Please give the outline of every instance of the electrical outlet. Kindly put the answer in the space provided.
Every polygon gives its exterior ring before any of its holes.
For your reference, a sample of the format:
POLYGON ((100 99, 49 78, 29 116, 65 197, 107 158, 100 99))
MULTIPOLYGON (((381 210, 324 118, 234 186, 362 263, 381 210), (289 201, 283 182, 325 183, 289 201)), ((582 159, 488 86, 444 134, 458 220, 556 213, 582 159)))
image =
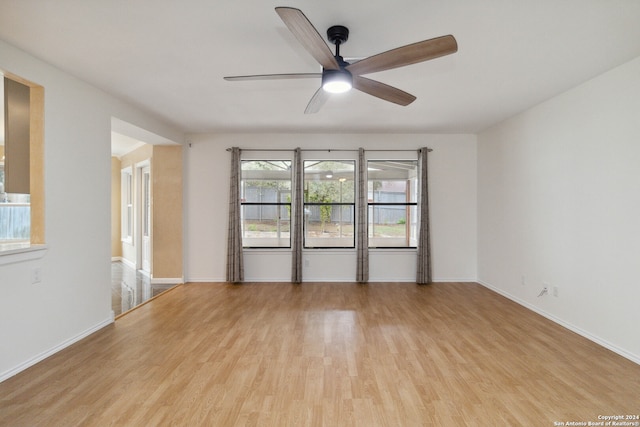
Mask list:
POLYGON ((32 284, 36 284, 41 282, 42 278, 42 272, 40 267, 37 267, 32 270, 32 284))
POLYGON ((521 285, 524 286, 526 285, 526 278, 523 274, 521 277, 521 285))
POLYGON ((558 297, 559 295, 559 291, 557 286, 553 286, 552 290, 553 294, 554 297, 558 297))
POLYGON ((309 260, 308 258, 304 260, 304 265, 305 267, 309 267, 309 260))

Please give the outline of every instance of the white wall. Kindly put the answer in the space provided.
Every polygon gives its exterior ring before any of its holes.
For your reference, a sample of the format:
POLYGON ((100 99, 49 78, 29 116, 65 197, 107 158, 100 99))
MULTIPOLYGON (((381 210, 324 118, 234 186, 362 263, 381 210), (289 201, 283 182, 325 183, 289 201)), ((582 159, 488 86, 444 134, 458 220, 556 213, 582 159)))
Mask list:
POLYGON ((639 363, 640 357, 639 309, 640 293, 640 116, 640 57, 480 134, 478 141, 478 276, 482 283, 639 363), (545 282, 550 286, 550 295, 537 297, 545 282), (553 286, 558 288, 558 296, 553 296, 553 286))
MULTIPOLYGON (((435 150, 429 155, 430 192, 434 280, 442 281, 476 281, 476 139, 475 135, 355 134, 225 134, 219 135, 192 135, 187 138, 191 145, 185 147, 185 272, 187 281, 225 281, 228 189, 230 154, 224 150, 235 145, 241 148, 300 148, 387 149, 416 149, 427 145, 435 150)), ((304 281, 353 281, 355 277, 355 252, 347 250, 314 250, 303 252, 308 265, 303 266, 304 281)), ((290 281, 290 251, 261 251, 245 251, 245 281, 290 281)), ((377 251, 371 250, 370 281, 415 281, 415 251, 377 251)), ((329 155, 345 158, 356 153, 308 153, 304 155, 329 155)))
POLYGON ((115 116, 176 141, 183 139, 178 130, 113 98, 83 82, 0 41, 0 68, 43 86, 45 93, 45 237, 48 250, 40 259, 0 265, 0 380, 12 375, 94 330, 112 322, 110 279, 110 165, 111 116, 115 116), (41 268, 41 283, 32 285, 32 271, 41 268))

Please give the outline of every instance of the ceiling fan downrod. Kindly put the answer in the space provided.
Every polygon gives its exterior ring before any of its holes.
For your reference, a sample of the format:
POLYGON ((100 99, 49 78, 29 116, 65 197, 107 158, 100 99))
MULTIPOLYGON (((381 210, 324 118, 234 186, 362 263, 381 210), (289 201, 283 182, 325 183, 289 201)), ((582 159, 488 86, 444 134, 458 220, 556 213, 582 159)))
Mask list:
POLYGON ((331 27, 327 30, 327 34, 328 40, 336 46, 335 51, 335 57, 339 64, 341 68, 342 68, 349 64, 345 62, 340 54, 340 45, 344 43, 348 40, 349 33, 349 29, 347 27, 340 25, 336 25, 331 27))

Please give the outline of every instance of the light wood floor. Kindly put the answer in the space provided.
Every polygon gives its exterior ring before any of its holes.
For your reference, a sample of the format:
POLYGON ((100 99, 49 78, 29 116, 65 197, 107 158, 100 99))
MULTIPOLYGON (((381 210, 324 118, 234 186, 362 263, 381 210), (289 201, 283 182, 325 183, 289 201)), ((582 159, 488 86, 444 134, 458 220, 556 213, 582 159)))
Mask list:
POLYGON ((598 415, 637 414, 640 410, 640 366, 619 356, 476 284, 449 283, 424 286, 402 283, 360 285, 347 283, 259 284, 235 286, 224 284, 189 284, 178 287, 130 313, 103 330, 0 384, 0 425, 21 426, 158 426, 163 425, 250 426, 465 426, 550 426, 569 421, 598 421, 598 415))

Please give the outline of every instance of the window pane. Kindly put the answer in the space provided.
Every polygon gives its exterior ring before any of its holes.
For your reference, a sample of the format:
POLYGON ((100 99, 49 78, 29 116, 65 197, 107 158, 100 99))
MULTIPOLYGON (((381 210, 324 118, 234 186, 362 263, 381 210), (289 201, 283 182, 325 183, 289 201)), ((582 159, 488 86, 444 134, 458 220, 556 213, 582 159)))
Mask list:
POLYGON ((354 234, 355 202, 355 161, 351 160, 339 161, 328 161, 310 160, 304 162, 304 244, 305 248, 324 247, 354 248, 355 244, 354 234))
POLYGON ((242 212, 243 246, 248 247, 290 247, 290 206, 263 204, 265 205, 242 205, 242 212))
POLYGON ((347 205, 309 205, 305 206, 304 214, 304 246, 308 248, 319 247, 332 247, 351 248, 355 246, 354 231, 354 204, 347 205))
POLYGON ((344 202, 353 203, 355 199, 355 188, 354 184, 355 170, 355 161, 314 161, 304 161, 305 202, 318 203, 342 203, 344 202))
POLYGON ((121 237, 122 241, 132 244, 133 228, 133 181, 132 168, 129 167, 121 170, 121 208, 122 212, 121 225, 121 237))
POLYGON ((291 161, 271 160, 241 161, 242 172, 241 193, 242 203, 241 216, 242 220, 243 242, 243 247, 290 247, 291 180, 291 161))
POLYGON ((378 205, 374 206, 369 206, 368 214, 369 222, 369 247, 416 247, 417 243, 416 239, 417 233, 417 206, 403 205, 378 205))
POLYGON ((6 203, 0 203, 0 243, 29 241, 30 235, 30 207, 29 203, 21 203, 10 202, 6 203))
POLYGON ((370 204, 368 210, 369 247, 416 247, 417 225, 417 200, 418 196, 417 169, 417 160, 394 161, 368 161, 368 200, 370 204))
POLYGON ((286 192, 290 195, 291 183, 291 161, 242 161, 242 201, 256 203, 271 203, 282 201, 281 193, 286 192))
POLYGON ((413 160, 406 160, 402 161, 368 161, 368 180, 369 202, 413 202, 417 202, 417 161, 413 160))
POLYGON ((11 194, 4 192, 4 165, 0 160, 0 243, 28 242, 30 239, 30 194, 11 194))
POLYGON ((146 237, 150 237, 150 190, 150 173, 144 171, 143 176, 143 183, 144 187, 143 192, 144 196, 143 209, 143 235, 146 237))

